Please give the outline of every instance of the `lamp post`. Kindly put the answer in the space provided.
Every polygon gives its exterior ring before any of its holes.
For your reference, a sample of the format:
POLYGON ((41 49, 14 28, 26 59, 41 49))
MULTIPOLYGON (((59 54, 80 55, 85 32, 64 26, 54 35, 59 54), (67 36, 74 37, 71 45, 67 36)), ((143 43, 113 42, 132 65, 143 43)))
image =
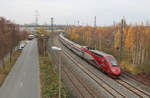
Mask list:
POLYGON ((60 53, 59 56, 59 98, 61 98, 61 51, 62 49, 58 47, 54 46, 52 46, 52 50, 58 51, 60 53))

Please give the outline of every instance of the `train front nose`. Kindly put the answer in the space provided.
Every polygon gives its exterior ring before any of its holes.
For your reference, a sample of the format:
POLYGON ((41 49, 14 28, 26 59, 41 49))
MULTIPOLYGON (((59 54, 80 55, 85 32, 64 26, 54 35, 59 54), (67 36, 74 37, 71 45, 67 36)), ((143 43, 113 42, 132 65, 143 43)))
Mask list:
POLYGON ((120 76, 121 72, 120 68, 118 67, 112 67, 111 71, 113 75, 118 76, 120 76))

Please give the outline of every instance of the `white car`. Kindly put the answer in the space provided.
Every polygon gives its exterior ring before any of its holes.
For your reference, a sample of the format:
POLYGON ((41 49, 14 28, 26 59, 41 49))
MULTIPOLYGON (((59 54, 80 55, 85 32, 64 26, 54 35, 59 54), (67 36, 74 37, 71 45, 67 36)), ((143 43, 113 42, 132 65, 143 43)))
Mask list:
POLYGON ((22 40, 18 49, 18 50, 22 50, 25 46, 27 44, 23 41, 22 40))

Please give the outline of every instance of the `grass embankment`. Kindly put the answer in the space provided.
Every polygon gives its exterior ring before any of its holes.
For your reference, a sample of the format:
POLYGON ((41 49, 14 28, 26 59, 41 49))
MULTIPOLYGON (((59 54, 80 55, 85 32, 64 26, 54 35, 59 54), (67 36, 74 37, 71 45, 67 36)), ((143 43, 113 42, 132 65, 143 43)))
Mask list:
POLYGON ((124 61, 122 60, 120 64, 121 67, 126 70, 134 74, 146 73, 150 73, 150 70, 148 65, 137 65, 131 64, 125 60, 124 61))
MULTIPOLYGON (((47 41, 46 37, 39 37, 38 40, 39 57, 40 71, 40 75, 41 91, 41 97, 44 98, 58 98, 59 96, 59 77, 58 73, 53 65, 51 60, 49 56, 48 55, 47 49, 48 43, 47 44, 48 40, 47 41)), ((61 97, 64 98, 71 98, 70 94, 68 90, 63 83, 62 81, 61 83, 61 97)))
POLYGON ((9 72, 11 71, 11 69, 15 63, 18 57, 20 56, 21 52, 22 51, 18 50, 14 52, 12 57, 12 61, 11 62, 8 60, 5 65, 5 67, 1 66, 0 67, 0 87, 2 85, 9 72))
MULTIPOLYGON (((58 74, 55 69, 53 65, 52 66, 51 61, 49 57, 50 56, 39 56, 40 67, 40 71, 41 87, 41 92, 42 98, 58 98, 59 96, 59 79, 58 74)), ((60 84, 62 85, 61 92, 61 97, 64 98, 69 98, 71 97, 68 91, 65 87, 63 83, 60 84)))

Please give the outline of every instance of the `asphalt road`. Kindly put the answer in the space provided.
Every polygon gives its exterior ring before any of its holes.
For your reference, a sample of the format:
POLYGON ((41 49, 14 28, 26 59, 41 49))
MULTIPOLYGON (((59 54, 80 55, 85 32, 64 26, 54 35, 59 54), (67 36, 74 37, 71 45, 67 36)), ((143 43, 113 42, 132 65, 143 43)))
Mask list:
POLYGON ((38 54, 37 43, 36 38, 29 43, 28 44, 24 49, 22 53, 18 59, 16 63, 9 74, 4 83, 0 89, 0 98, 40 98, 40 84, 39 73, 39 69, 38 54))

